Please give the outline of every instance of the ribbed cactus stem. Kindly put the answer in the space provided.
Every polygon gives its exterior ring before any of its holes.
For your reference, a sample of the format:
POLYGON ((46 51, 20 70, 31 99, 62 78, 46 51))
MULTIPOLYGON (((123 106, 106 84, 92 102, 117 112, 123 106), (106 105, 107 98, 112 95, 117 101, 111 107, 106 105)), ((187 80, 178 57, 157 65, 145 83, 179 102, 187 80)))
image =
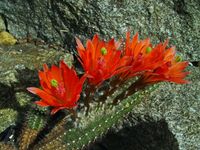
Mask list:
POLYGON ((0 142, 0 150, 16 150, 16 149, 13 145, 8 143, 0 142))
POLYGON ((36 138, 41 130, 43 129, 46 124, 46 119, 44 115, 40 112, 32 111, 32 110, 28 113, 27 120, 27 121, 22 129, 22 133, 20 135, 19 150, 27 150, 29 147, 31 143, 33 143, 36 138))
POLYGON ((68 118, 69 118, 73 115, 68 115, 59 122, 56 125, 50 132, 50 133, 46 135, 47 136, 36 145, 34 146, 32 150, 36 150, 34 149, 41 150, 48 150, 46 149, 50 150, 53 149, 51 150, 59 149, 57 148, 62 147, 64 149, 65 145, 66 146, 64 142, 63 144, 63 139, 62 141, 66 129, 65 126, 68 118))
POLYGON ((136 92, 143 89, 148 85, 142 82, 142 78, 141 78, 139 79, 133 83, 126 89, 117 96, 114 98, 113 103, 114 104, 116 104, 121 101, 127 98, 127 97, 132 95, 136 92))
MULTIPOLYGON (((105 134, 107 131, 109 129, 122 120, 126 115, 132 111, 137 104, 141 102, 145 94, 142 92, 137 92, 132 96, 123 101, 118 105, 110 107, 111 106, 106 105, 105 112, 102 112, 102 109, 99 109, 100 113, 97 113, 97 115, 92 117, 96 119, 90 120, 86 117, 81 119, 85 119, 87 122, 86 126, 71 129, 66 132, 63 140, 66 144, 68 149, 72 150, 81 149, 84 145, 88 145, 89 143, 94 141, 97 138, 101 137, 101 135, 105 134)), ((149 91, 151 91, 155 88, 151 88, 151 90, 149 91)), ((90 117, 92 116, 87 116, 90 117)))

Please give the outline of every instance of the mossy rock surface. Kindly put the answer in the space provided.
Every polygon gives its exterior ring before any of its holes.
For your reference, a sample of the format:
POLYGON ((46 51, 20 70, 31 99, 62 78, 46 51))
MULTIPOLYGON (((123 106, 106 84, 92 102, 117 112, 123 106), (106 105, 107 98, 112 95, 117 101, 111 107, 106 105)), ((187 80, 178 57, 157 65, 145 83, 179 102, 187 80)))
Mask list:
POLYGON ((1 132, 11 125, 15 123, 17 117, 20 118, 17 114, 20 113, 19 115, 24 115, 23 112, 26 108, 27 104, 30 104, 30 100, 34 98, 30 94, 26 89, 27 87, 34 86, 39 86, 38 74, 37 71, 42 68, 43 63, 52 64, 57 64, 60 59, 67 57, 69 63, 71 61, 69 55, 63 52, 64 51, 60 51, 53 49, 49 49, 48 47, 36 46, 32 44, 17 44, 19 45, 7 46, 1 46, 0 49, 0 132, 1 132))

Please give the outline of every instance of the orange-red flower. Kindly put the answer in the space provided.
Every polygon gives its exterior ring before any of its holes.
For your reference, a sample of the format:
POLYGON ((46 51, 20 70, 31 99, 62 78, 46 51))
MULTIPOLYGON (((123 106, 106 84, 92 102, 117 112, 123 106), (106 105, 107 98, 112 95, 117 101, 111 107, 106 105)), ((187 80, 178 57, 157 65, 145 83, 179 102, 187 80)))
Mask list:
POLYGON ((168 43, 168 41, 167 40, 164 44, 160 43, 154 48, 152 50, 152 58, 148 59, 150 60, 145 63, 149 63, 149 65, 153 65, 153 68, 149 71, 144 72, 143 77, 144 82, 147 83, 156 83, 162 81, 166 81, 173 82, 181 84, 186 83, 188 83, 188 81, 184 79, 189 73, 190 72, 184 72, 184 70, 188 65, 188 61, 182 62, 181 63, 180 56, 176 56, 175 47, 167 48, 166 47, 168 43))
POLYGON ((136 76, 144 75, 146 80, 148 77, 148 82, 150 82, 154 80, 161 81, 170 81, 178 83, 185 83, 184 77, 189 73, 187 72, 183 72, 188 63, 186 62, 178 62, 174 59, 176 58, 175 53, 175 47, 167 48, 168 40, 164 43, 160 43, 154 47, 152 47, 152 46, 149 39, 148 39, 141 41, 138 40, 138 34, 135 35, 131 41, 130 36, 130 32, 127 32, 126 37, 125 45, 124 49, 124 53, 123 57, 127 57, 127 60, 124 65, 129 65, 132 67, 131 68, 120 75, 121 79, 127 79, 136 76))
POLYGON ((79 56, 80 63, 82 64, 83 68, 91 77, 90 79, 89 77, 89 83, 93 85, 98 85, 107 79, 118 73, 119 73, 119 69, 121 56, 121 51, 117 49, 119 48, 120 44, 119 42, 115 42, 114 39, 109 40, 111 41, 106 42, 102 40, 99 39, 98 35, 95 35, 92 40, 88 40, 87 39, 86 48, 84 47, 79 39, 76 39, 77 44, 77 48, 79 56))
POLYGON ((187 61, 183 62, 179 62, 171 61, 173 62, 168 62, 155 69, 153 72, 147 72, 143 74, 142 79, 143 80, 142 82, 146 84, 153 84, 158 82, 165 81, 174 82, 180 84, 188 83, 190 81, 188 81, 184 79, 189 73, 190 72, 184 72, 184 69, 188 66, 188 62, 187 61))
POLYGON ((153 48, 151 48, 150 39, 148 39, 141 41, 138 40, 138 32, 131 40, 130 38, 130 34, 129 30, 126 34, 125 47, 124 45, 123 54, 121 65, 128 66, 130 66, 130 68, 122 73, 120 76, 121 78, 125 80, 132 77, 139 75, 139 73, 143 72, 151 68, 152 66, 149 65, 149 63, 145 63, 148 61, 148 56, 152 55, 146 50, 150 50, 149 51, 153 48))
POLYGON ((70 68, 62 61, 61 60, 59 68, 58 67, 54 65, 49 69, 47 65, 45 63, 43 67, 45 71, 39 71, 39 76, 40 82, 42 89, 33 87, 26 88, 32 93, 38 95, 41 99, 40 101, 36 101, 36 105, 37 104, 41 106, 52 106, 53 108, 51 112, 53 114, 62 109, 70 109, 76 106, 77 104, 78 99, 79 99, 83 84, 85 80, 85 75, 83 76, 79 79, 74 69, 70 68))

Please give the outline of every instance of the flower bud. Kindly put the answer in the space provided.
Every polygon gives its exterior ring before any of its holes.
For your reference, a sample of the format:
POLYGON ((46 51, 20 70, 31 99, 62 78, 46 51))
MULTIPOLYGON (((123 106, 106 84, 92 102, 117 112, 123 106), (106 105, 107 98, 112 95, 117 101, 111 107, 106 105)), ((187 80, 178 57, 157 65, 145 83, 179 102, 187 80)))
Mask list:
POLYGON ((182 57, 180 56, 176 56, 175 59, 176 62, 181 62, 182 61, 182 57))

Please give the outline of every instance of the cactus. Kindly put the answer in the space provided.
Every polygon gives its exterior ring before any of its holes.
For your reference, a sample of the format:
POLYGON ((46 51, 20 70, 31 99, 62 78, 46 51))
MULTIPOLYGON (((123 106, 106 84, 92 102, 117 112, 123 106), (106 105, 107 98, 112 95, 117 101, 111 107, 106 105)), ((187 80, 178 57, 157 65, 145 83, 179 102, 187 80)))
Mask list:
POLYGON ((28 113, 26 121, 23 126, 22 129, 20 136, 19 146, 19 150, 24 150, 28 149, 31 143, 33 143, 36 138, 41 130, 45 127, 47 118, 46 118, 44 113, 40 110, 38 109, 34 110, 36 109, 32 110, 31 109, 28 113))
MULTIPOLYGON (((144 93, 145 91, 141 92, 139 92, 132 96, 127 98, 123 102, 116 106, 109 106, 107 105, 103 108, 97 109, 99 108, 94 109, 90 114, 96 119, 90 120, 91 116, 84 117, 80 118, 85 121, 82 122, 86 123, 87 121, 87 124, 83 124, 82 127, 70 129, 64 133, 65 135, 64 140, 66 144, 69 149, 80 149, 85 146, 86 146, 91 142, 105 134, 111 127, 115 126, 118 122, 123 121, 123 118, 127 116, 134 108, 138 104, 141 102, 144 97, 144 93)), ((156 87, 152 88, 147 92, 152 92, 155 88, 156 87)))
MULTIPOLYGON (((87 42, 86 49, 77 38, 77 48, 80 56, 80 60, 86 73, 79 78, 74 68, 67 65, 64 61, 60 61, 59 67, 54 65, 50 68, 44 63, 43 71, 39 71, 39 76, 41 88, 29 87, 28 90, 32 93, 38 95, 42 100, 36 101, 36 105, 32 103, 28 107, 27 115, 23 121, 20 134, 16 137, 18 142, 14 142, 18 150, 55 150, 62 149, 71 150, 82 149, 99 138, 106 134, 109 129, 123 121, 130 112, 149 94, 159 86, 153 84, 163 81, 169 81, 179 83, 187 83, 188 81, 183 79, 189 72, 183 72, 188 63, 182 62, 180 58, 177 62, 173 48, 166 49, 166 43, 157 45, 152 49, 148 39, 143 41, 137 41, 137 33, 130 44, 130 33, 127 31, 127 39, 125 47, 122 51, 117 50, 120 44, 112 39, 109 42, 101 41, 96 34, 92 40, 87 42), (51 112, 49 108, 36 106, 50 106, 51 112), (80 95, 82 91, 82 97, 80 95), (112 60, 114 58, 117 60, 112 60)), ((5 149, 14 149, 15 147, 6 143, 0 143, 5 149)))
POLYGON ((6 143, 0 142, 0 150, 16 150, 16 148, 11 144, 10 143, 6 143))

